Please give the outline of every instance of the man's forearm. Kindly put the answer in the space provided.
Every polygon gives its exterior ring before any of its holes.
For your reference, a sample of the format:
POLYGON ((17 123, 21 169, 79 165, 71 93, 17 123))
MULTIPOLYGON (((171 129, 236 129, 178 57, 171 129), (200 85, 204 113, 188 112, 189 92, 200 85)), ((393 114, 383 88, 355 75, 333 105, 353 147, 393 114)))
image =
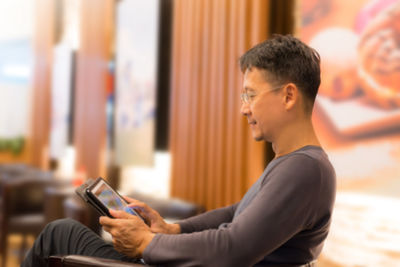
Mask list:
POLYGON ((183 220, 178 222, 180 226, 180 233, 189 233, 201 231, 209 229, 216 229, 223 223, 227 223, 232 221, 235 211, 239 203, 229 206, 209 211, 183 220))

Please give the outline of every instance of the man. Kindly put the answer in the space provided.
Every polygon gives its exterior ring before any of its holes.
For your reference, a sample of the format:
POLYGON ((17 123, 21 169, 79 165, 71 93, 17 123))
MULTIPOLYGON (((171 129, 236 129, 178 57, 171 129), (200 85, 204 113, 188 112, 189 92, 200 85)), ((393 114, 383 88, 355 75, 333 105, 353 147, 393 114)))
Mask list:
POLYGON ((128 198, 128 202, 148 221, 148 226, 135 216, 121 211, 110 211, 115 218, 101 217, 100 224, 113 236, 113 246, 106 243, 85 227, 71 220, 62 220, 49 224, 38 238, 22 266, 35 266, 45 263, 48 256, 58 254, 78 254, 132 261, 142 257, 147 264, 176 266, 311 266, 320 253, 329 228, 335 195, 335 173, 326 155, 320 146, 312 125, 311 116, 314 102, 320 82, 320 62, 318 53, 294 37, 278 35, 250 49, 240 59, 241 70, 244 74, 241 113, 247 117, 254 139, 271 142, 276 155, 256 182, 239 203, 202 214, 175 224, 167 224, 158 213, 141 202, 128 198))

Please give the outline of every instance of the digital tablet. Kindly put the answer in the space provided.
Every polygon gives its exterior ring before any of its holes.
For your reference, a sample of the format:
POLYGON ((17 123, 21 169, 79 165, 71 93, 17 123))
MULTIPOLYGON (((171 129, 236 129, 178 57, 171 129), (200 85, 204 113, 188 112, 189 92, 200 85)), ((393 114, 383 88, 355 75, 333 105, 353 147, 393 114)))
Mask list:
POLYGON ((100 177, 93 181, 89 182, 84 185, 80 188, 76 190, 78 194, 85 200, 91 204, 103 215, 113 218, 109 211, 110 209, 117 210, 122 210, 131 214, 135 215, 144 220, 135 210, 128 206, 128 202, 101 177, 100 177))

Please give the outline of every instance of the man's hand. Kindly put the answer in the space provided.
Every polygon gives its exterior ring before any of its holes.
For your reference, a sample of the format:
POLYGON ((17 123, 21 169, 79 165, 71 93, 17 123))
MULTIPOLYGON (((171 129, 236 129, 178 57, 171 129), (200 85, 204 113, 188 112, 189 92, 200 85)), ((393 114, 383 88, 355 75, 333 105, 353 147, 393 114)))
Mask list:
POLYGON ((129 214, 123 211, 110 210, 111 215, 115 218, 110 218, 105 216, 101 216, 99 221, 105 231, 109 232, 112 236, 113 244, 116 250, 123 254, 133 258, 137 258, 141 257, 145 249, 149 244, 153 238, 155 234, 151 232, 150 228, 139 218, 137 216, 129 214))
POLYGON ((170 224, 166 223, 162 217, 160 216, 158 212, 154 210, 144 203, 134 199, 124 196, 125 200, 129 203, 129 207, 133 208, 136 211, 145 219, 147 224, 149 225, 152 232, 154 233, 177 234, 179 234, 181 230, 179 224, 170 224))

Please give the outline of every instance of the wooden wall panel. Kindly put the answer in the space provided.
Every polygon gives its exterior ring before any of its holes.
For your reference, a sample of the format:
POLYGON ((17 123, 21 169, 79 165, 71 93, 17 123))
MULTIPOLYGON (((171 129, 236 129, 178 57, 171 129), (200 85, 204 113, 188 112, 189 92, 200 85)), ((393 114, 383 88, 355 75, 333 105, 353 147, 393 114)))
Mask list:
MULTIPOLYGON (((251 26, 249 30, 250 36, 248 37, 250 42, 248 47, 251 47, 264 40, 269 29, 269 23, 270 5, 266 5, 264 0, 251 0, 250 12, 251 26)), ((255 142, 251 135, 247 135, 247 148, 248 146, 247 155, 248 162, 247 165, 247 172, 246 177, 248 177, 247 182, 247 187, 249 187, 256 181, 258 177, 262 172, 264 168, 266 158, 264 157, 253 158, 252 155, 265 155, 265 142, 255 142)))
POLYGON ((48 148, 49 144, 51 96, 51 80, 53 53, 53 46, 55 42, 56 27, 55 26, 55 0, 36 0, 35 28, 33 54, 34 52, 34 61, 32 91, 32 106, 30 131, 26 146, 31 153, 29 159, 26 159, 26 163, 29 163, 38 168, 47 169, 49 164, 48 148))
POLYGON ((76 164, 77 168, 84 167, 88 176, 94 178, 100 176, 105 176, 106 170, 105 160, 106 146, 106 99, 108 71, 108 64, 111 56, 112 42, 112 33, 114 17, 115 0, 86 0, 81 2, 80 27, 80 47, 77 54, 76 87, 75 92, 74 123, 74 143, 76 151, 76 164))
POLYGON ((172 176, 171 195, 204 204, 208 209, 224 206, 238 201, 253 182, 258 178, 265 166, 265 147, 263 143, 257 143, 253 140, 245 118, 240 113, 240 95, 242 84, 242 77, 238 64, 239 57, 253 45, 267 38, 269 29, 268 20, 270 2, 266 0, 247 1, 243 0, 174 0, 174 8, 171 92, 170 149, 172 157, 172 176))

